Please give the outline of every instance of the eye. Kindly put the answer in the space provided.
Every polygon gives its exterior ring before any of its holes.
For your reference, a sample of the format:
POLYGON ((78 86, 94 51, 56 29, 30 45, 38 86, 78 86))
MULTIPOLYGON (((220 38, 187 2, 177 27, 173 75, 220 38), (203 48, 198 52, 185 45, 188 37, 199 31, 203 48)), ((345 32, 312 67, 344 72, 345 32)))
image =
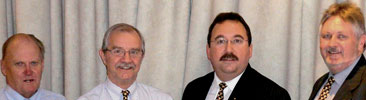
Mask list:
POLYGON ((123 53, 123 50, 119 49, 114 49, 113 48, 112 53, 117 54, 123 53))
POLYGON ((323 39, 329 39, 333 36, 329 34, 326 34, 321 36, 323 39))
POLYGON ((226 43, 226 40, 222 39, 218 39, 217 41, 216 39, 216 44, 221 45, 226 43))
POLYGON ((31 66, 37 66, 39 63, 37 61, 33 61, 29 64, 31 64, 31 66))
POLYGON ((235 39, 231 41, 233 42, 231 43, 236 44, 240 44, 244 41, 241 39, 235 39))
POLYGON ((338 34, 338 39, 343 40, 348 38, 348 36, 341 34, 339 36, 338 34))
POLYGON ((139 51, 137 50, 130 50, 129 53, 131 55, 138 55, 139 51))
POLYGON ((16 61, 15 66, 19 66, 20 67, 25 65, 24 62, 17 62, 16 61))

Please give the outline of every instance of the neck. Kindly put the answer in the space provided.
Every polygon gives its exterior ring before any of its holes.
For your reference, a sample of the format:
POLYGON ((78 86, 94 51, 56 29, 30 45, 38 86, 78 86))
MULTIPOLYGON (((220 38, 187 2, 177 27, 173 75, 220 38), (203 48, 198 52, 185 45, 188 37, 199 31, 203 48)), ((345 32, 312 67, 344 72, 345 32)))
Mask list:
POLYGON ((231 80, 238 76, 240 73, 217 73, 216 71, 216 74, 221 81, 226 82, 231 80))
POLYGON ((8 84, 8 86, 11 86, 9 87, 18 93, 25 98, 29 98, 33 96, 38 90, 38 88, 36 91, 29 93, 22 93, 22 92, 17 90, 14 88, 13 87, 13 86, 8 84))
POLYGON ((118 80, 114 79, 110 79, 111 82, 115 84, 119 87, 123 89, 128 89, 135 81, 135 79, 119 80, 121 79, 118 80))

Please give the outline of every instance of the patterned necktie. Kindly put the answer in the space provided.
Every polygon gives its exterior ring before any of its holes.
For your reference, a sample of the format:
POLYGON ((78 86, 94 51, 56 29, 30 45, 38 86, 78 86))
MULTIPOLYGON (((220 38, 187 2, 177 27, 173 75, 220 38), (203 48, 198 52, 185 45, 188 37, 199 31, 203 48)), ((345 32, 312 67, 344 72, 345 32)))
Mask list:
POLYGON ((123 100, 128 100, 128 96, 130 92, 129 90, 122 90, 123 100))
POLYGON ((331 90, 331 86, 334 82, 336 80, 332 77, 330 77, 325 85, 322 90, 318 100, 324 100, 329 96, 330 88, 331 90))
POLYGON ((223 90, 228 86, 224 83, 220 83, 219 85, 220 89, 216 98, 216 100, 223 100, 224 99, 224 95, 223 90))

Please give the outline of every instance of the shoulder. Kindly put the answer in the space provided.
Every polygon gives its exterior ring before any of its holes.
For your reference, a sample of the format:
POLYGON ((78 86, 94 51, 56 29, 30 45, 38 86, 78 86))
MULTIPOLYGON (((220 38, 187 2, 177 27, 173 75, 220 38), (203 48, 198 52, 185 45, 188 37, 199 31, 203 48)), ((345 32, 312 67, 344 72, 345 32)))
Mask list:
POLYGON ((39 94, 41 99, 54 100, 66 100, 66 99, 63 95, 50 91, 43 89, 39 89, 39 93, 41 94, 39 94))
POLYGON ((319 78, 317 80, 314 85, 314 86, 318 84, 322 84, 328 77, 329 73, 328 71, 327 73, 323 75, 319 78))
POLYGON ((214 72, 211 72, 209 73, 204 76, 202 76, 198 78, 193 80, 194 81, 189 82, 187 86, 185 87, 187 88, 196 87, 200 87, 200 85, 206 85, 204 86, 209 85, 211 85, 212 82, 214 78, 214 72), (211 84, 204 84, 203 84, 203 82, 206 82, 211 84))
POLYGON ((1 88, 0 91, 0 100, 7 100, 7 99, 4 92, 5 90, 5 88, 1 88))
POLYGON ((84 94, 82 96, 77 99, 78 100, 84 100, 95 99, 99 99, 99 96, 100 98, 102 94, 105 90, 104 89, 105 85, 106 84, 102 83, 100 84, 91 90, 84 94))
POLYGON ((171 96, 164 92, 163 92, 160 90, 151 86, 140 83, 136 83, 137 87, 137 89, 136 89, 140 97, 141 96, 147 96, 151 98, 155 98, 151 100, 173 100, 171 96))
POLYGON ((255 69, 251 68, 248 67, 248 70, 245 71, 248 71, 248 74, 243 74, 242 78, 243 77, 244 77, 248 76, 250 79, 251 80, 257 80, 252 82, 254 82, 254 84, 260 85, 264 85, 273 87, 278 88, 283 88, 281 87, 276 83, 270 79, 263 75, 257 71, 255 69))
MULTIPOLYGON (((289 92, 288 94, 287 90, 282 87, 270 79, 261 74, 254 69, 248 67, 248 74, 244 74, 241 76, 244 81, 248 81, 252 83, 248 84, 247 84, 254 88, 255 86, 257 90, 261 90, 263 94, 263 91, 265 91, 268 96, 268 97, 277 98, 277 99, 280 98, 287 100, 285 99, 290 99, 289 92), (248 77, 248 80, 246 80, 242 77, 248 77)), ((255 93, 257 92, 252 92, 255 93)), ((258 91, 259 92, 261 91, 258 91)))

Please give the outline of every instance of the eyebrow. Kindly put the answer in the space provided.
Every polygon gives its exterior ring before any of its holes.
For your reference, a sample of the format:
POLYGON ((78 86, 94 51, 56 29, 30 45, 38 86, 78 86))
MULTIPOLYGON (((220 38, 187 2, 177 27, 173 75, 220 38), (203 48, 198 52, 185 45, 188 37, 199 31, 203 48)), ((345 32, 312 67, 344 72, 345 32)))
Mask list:
POLYGON ((113 46, 112 49, 124 49, 121 47, 113 46))
POLYGON ((224 36, 223 35, 219 35, 213 40, 216 40, 220 38, 224 38, 224 36))
POLYGON ((244 37, 240 35, 235 35, 234 38, 238 37, 239 38, 244 39, 244 37))
MULTIPOLYGON (((235 35, 234 38, 239 38, 244 39, 244 37, 240 35, 235 35)), ((219 35, 214 39, 216 40, 220 38, 224 38, 224 36, 223 35, 219 35)))

